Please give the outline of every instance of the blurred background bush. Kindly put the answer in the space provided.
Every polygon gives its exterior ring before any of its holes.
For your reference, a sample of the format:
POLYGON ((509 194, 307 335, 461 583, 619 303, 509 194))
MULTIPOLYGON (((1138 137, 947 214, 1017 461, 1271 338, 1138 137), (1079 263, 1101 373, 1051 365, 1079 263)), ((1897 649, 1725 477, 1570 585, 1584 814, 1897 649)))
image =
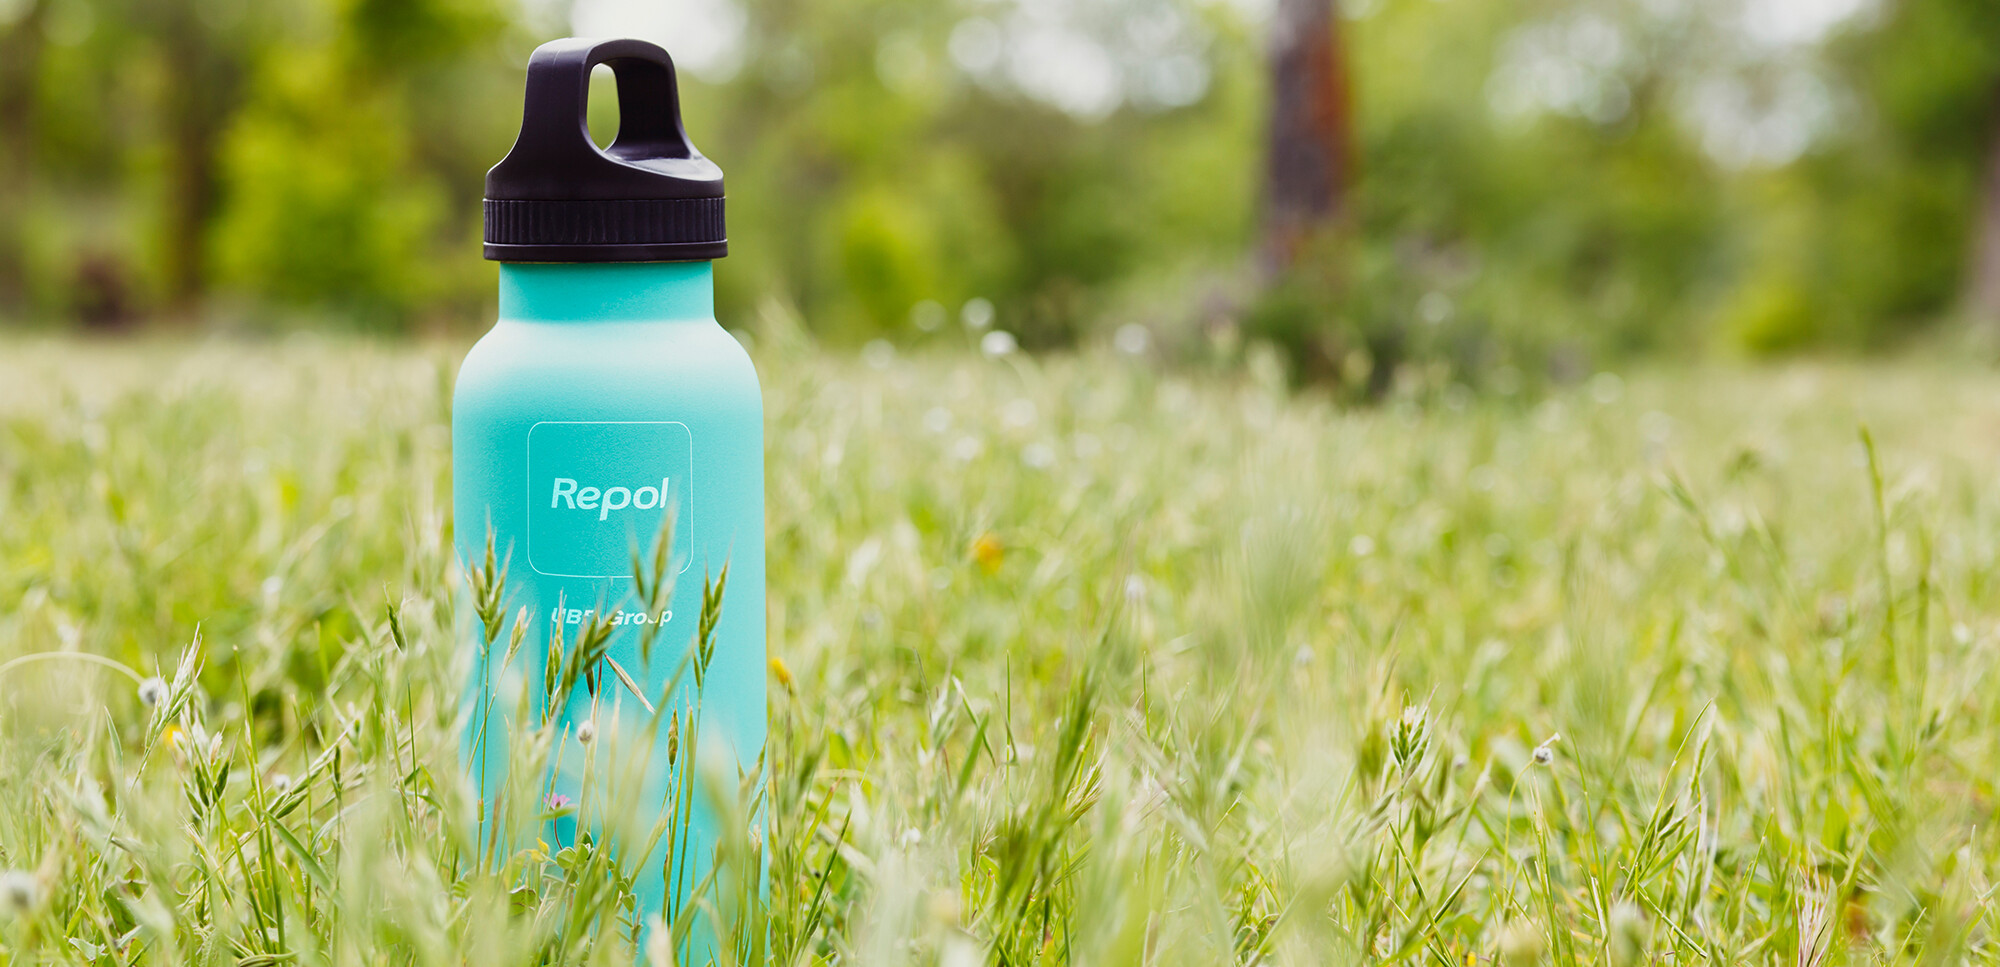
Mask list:
MULTIPOLYGON (((1208 354, 1266 342, 1282 349, 1295 375, 1379 392, 1407 372, 1557 376, 1629 354, 1879 349, 1923 332, 1979 333, 2000 318, 2000 15, 1993 0, 575 0, 0 0, 0 319, 17 328, 157 326, 233 330, 325 326, 388 332, 473 332, 490 318, 494 269, 479 258, 481 176, 515 134, 523 61, 538 41, 568 33, 640 35, 663 43, 680 61, 689 131, 729 175, 733 253, 718 275, 725 319, 792 312, 824 341, 964 339, 964 327, 1000 326, 1030 349, 1112 337, 1128 351, 1208 354)), ((608 137, 616 105, 593 97, 593 129, 608 137)))

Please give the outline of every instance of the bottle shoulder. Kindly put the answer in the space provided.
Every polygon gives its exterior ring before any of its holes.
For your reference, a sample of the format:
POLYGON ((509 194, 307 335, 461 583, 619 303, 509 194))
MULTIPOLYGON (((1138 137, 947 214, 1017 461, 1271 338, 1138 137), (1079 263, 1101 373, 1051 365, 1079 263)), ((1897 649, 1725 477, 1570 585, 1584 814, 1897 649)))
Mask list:
POLYGON ((460 368, 454 393, 455 403, 460 409, 490 400, 613 409, 628 404, 649 407, 664 405, 738 408, 750 406, 761 412, 761 393, 754 364, 740 343, 713 320, 628 323, 537 323, 502 319, 473 345, 460 368))

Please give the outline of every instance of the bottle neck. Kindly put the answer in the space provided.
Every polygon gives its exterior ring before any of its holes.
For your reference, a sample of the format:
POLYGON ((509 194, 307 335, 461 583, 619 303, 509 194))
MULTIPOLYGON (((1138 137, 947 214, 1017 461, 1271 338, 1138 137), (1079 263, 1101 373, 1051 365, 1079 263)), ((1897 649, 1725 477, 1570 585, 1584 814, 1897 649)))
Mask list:
POLYGON ((712 261, 688 262, 556 263, 500 263, 499 318, 512 321, 565 322, 705 321, 714 319, 713 274, 712 261))

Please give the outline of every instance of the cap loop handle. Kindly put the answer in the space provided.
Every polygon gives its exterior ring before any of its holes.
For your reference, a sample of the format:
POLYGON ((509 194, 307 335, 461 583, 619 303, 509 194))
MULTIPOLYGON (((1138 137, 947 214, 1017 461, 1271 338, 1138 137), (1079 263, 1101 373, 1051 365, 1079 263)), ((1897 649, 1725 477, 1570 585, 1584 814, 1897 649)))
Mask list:
POLYGON ((600 152, 589 133, 587 114, 592 70, 600 64, 610 66, 616 78, 620 120, 617 135, 605 154, 624 161, 697 156, 681 122, 675 69, 669 54, 657 45, 634 39, 593 40, 580 38, 553 42, 539 47, 529 59, 522 141, 570 151, 600 152))

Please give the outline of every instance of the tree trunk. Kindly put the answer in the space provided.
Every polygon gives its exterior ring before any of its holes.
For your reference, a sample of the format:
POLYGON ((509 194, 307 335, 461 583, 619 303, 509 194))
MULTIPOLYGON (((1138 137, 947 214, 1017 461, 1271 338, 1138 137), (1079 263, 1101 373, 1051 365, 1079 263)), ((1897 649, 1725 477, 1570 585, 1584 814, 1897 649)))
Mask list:
POLYGON ((227 40, 204 26, 196 8, 198 0, 181 0, 160 12, 165 21, 166 55, 173 75, 166 95, 168 195, 163 238, 167 295, 171 308, 184 312, 194 309, 207 286, 206 231, 220 204, 219 145, 239 93, 241 67, 227 40))
POLYGON ((16 308, 25 301, 26 277, 22 228, 24 202, 32 195, 30 182, 35 172, 34 142, 36 87, 44 41, 42 26, 48 5, 47 0, 33 0, 13 24, 0 33, 0 309, 16 308))
POLYGON ((1349 67, 1340 41, 1334 0, 1279 0, 1271 24, 1270 53, 1271 100, 1261 253, 1264 270, 1274 278, 1290 268, 1314 236, 1344 217, 1355 172, 1349 67))
POLYGON ((1966 287, 1967 307, 1977 325, 2000 331, 2000 96, 1996 96, 1995 102, 1987 120, 1988 140, 1989 145, 1973 227, 1972 250, 1973 256, 1966 287))

